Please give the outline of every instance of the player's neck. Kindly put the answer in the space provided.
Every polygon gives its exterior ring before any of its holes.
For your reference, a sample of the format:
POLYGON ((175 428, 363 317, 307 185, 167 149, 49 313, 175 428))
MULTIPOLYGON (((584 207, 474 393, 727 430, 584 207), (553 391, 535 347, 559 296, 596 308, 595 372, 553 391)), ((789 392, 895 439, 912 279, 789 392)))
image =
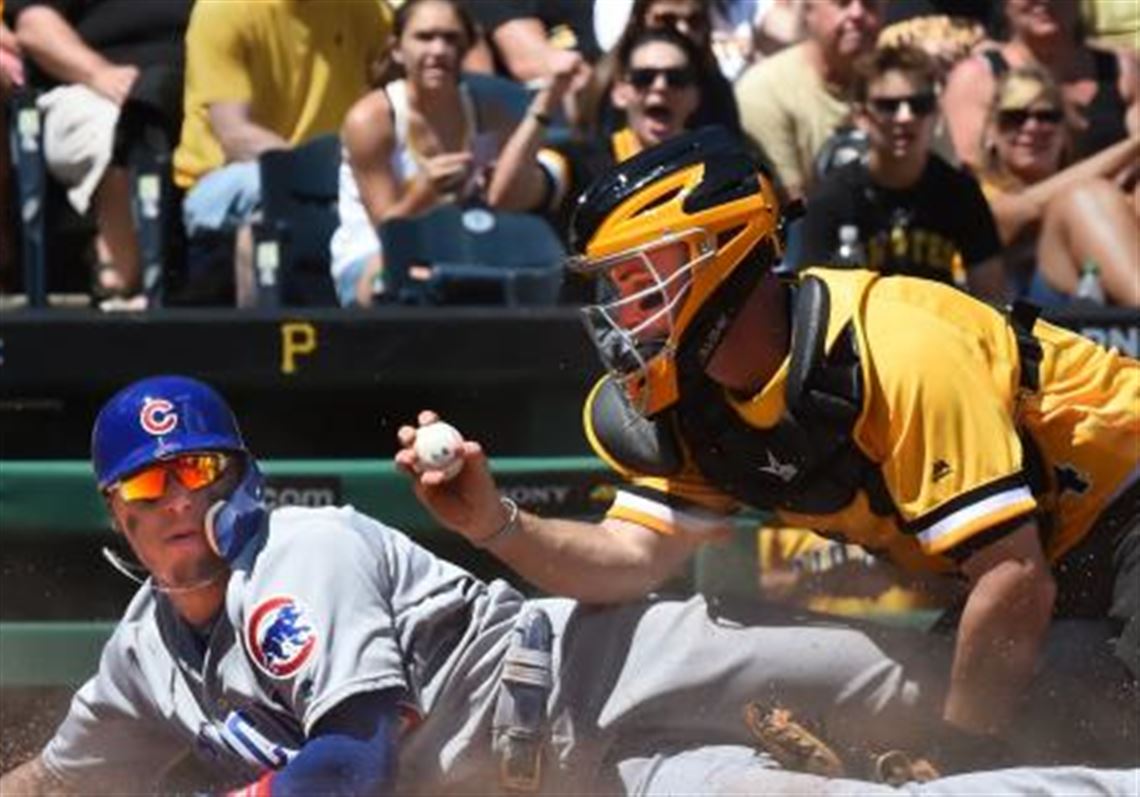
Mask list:
POLYGON ((189 589, 165 590, 166 594, 181 618, 195 628, 203 628, 208 626, 223 608, 228 582, 228 571, 200 587, 189 589))
POLYGON ((789 351, 790 334, 787 286, 772 274, 763 278, 746 301, 710 361, 706 371, 708 376, 728 389, 743 395, 751 395, 760 391, 778 371, 789 351))

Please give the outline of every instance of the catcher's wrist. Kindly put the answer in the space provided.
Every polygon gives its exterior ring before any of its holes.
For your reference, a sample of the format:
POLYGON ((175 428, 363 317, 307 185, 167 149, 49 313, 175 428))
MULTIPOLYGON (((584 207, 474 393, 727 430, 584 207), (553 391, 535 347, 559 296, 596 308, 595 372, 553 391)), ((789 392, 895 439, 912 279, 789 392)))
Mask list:
POLYGON ((475 547, 485 550, 495 543, 516 534, 521 526, 520 519, 520 511, 516 502, 509 497, 501 496, 500 501, 507 514, 507 518, 499 528, 490 534, 479 538, 470 540, 475 547))

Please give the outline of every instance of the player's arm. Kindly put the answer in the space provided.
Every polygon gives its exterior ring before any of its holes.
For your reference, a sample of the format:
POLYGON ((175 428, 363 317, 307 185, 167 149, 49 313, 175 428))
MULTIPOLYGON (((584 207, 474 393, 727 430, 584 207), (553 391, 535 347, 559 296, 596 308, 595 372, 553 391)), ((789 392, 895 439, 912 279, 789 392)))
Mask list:
MULTIPOLYGON (((677 572, 707 538, 679 528, 667 535, 636 522, 608 517, 599 524, 543 517, 520 511, 518 532, 491 540, 485 547, 528 581, 546 592, 595 603, 615 603, 638 599, 655 589, 677 572)), ((493 534, 493 527, 490 532, 480 529, 475 534, 493 534)))
POLYGON ((390 793, 396 774, 397 741, 400 724, 398 709, 399 690, 387 690, 354 695, 341 702, 320 719, 300 751, 284 768, 267 774, 258 780, 229 794, 244 797, 302 797, 315 794, 381 795, 390 793))
POLYGON ((1018 699, 1030 682, 1052 614, 1057 587, 1040 545, 1036 521, 1029 520, 1021 523, 1009 534, 969 554, 961 564, 971 586, 959 627, 950 684, 944 715, 948 722, 972 733, 997 734, 1005 728, 1015 711, 1018 699))
MULTIPOLYGON (((417 457, 414 447, 416 429, 406 425, 397 432, 402 447, 395 457, 397 466, 413 477, 413 489, 421 502, 441 525, 463 536, 474 545, 489 550, 529 582, 550 593, 572 597, 587 602, 619 602, 642 597, 668 579, 700 545, 728 529, 728 520, 708 521, 670 510, 663 503, 622 492, 602 523, 593 523, 541 517, 522 511, 513 512, 502 500, 480 444, 472 441, 463 442, 464 467, 449 481, 438 471, 417 472, 417 457), (635 510, 620 512, 624 494, 624 505, 635 510), (640 505, 650 510, 640 514, 635 509, 640 505)), ((437 420, 435 414, 425 410, 418 419, 421 426, 437 420)))
POLYGON ((38 755, 0 777, 0 794, 9 795, 26 795, 30 797, 79 794, 66 788, 63 782, 49 771, 38 755))

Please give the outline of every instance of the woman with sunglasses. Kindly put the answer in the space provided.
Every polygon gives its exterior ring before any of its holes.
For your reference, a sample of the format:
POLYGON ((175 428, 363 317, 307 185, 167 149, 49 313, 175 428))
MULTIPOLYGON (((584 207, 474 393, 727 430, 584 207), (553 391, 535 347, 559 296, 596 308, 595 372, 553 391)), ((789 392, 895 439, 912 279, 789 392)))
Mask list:
POLYGON ((698 50, 691 40, 672 28, 645 29, 637 35, 621 42, 616 52, 617 71, 610 93, 611 103, 624 113, 625 124, 604 139, 568 142, 539 155, 558 186, 552 194, 550 209, 557 218, 556 228, 565 232, 577 195, 606 170, 645 149, 659 144, 695 127, 696 113, 701 101, 701 90, 707 70, 698 50))
POLYGON ((1140 227, 1138 223, 1135 172, 1140 153, 1140 136, 1132 135, 1094 155, 1064 168, 1070 142, 1063 92, 1045 70, 1037 68, 1019 68, 1008 73, 999 81, 981 141, 983 183, 1015 276, 1036 302, 1048 304, 1064 303, 1075 292, 1082 265, 1090 260, 1098 265, 1105 294, 1113 304, 1140 306, 1140 227), (1132 197, 1124 192, 1131 183, 1132 197))
POLYGON ((997 232, 989 208, 976 179, 941 160, 931 149, 937 117, 937 64, 924 52, 911 46, 881 48, 857 63, 855 87, 855 120, 870 142, 867 158, 835 169, 814 189, 808 201, 803 230, 804 250, 801 262, 805 265, 839 264, 836 257, 842 227, 855 227, 867 253, 864 267, 887 274, 904 274, 967 286, 974 295, 997 301, 1004 301, 1006 290, 997 232))
POLYGON ((943 106, 958 157, 972 166, 980 165, 983 155, 978 148, 998 80, 1009 70, 1033 65, 1046 71, 1059 85, 1073 130, 1072 157, 1085 158, 1130 135, 1140 132, 1140 73, 1135 52, 1103 50, 1087 43, 1081 17, 1081 4, 1073 0, 1004 0, 1004 22, 1009 32, 1008 40, 958 64, 948 78, 943 106))
POLYGON ((610 133, 620 128, 625 121, 623 110, 613 99, 613 91, 622 67, 622 53, 627 52, 630 44, 648 30, 672 30, 689 40, 695 47, 693 65, 699 64, 699 103, 690 124, 694 128, 707 125, 719 125, 737 134, 742 134, 740 117, 731 83, 720 70, 712 40, 712 0, 634 0, 625 29, 610 53, 601 60, 595 70, 592 106, 597 106, 593 112, 587 110, 585 122, 599 130, 610 133))

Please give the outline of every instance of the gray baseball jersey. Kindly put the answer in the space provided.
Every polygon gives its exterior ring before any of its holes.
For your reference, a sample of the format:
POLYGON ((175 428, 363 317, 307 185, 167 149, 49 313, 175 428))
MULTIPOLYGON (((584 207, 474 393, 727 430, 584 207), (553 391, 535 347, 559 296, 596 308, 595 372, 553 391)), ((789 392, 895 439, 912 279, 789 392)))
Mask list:
POLYGON ((861 630, 814 620, 796 622, 778 610, 756 608, 742 621, 717 611, 703 600, 646 602, 620 607, 588 607, 563 599, 528 600, 504 582, 485 583, 425 550, 399 532, 346 508, 274 510, 266 536, 248 546, 230 578, 224 614, 202 639, 175 616, 168 601, 149 584, 140 589, 104 651, 97 675, 78 691, 67 717, 43 754, 48 769, 88 793, 146 789, 178 758, 189 750, 237 784, 287 764, 322 715, 353 694, 392 688, 401 690, 418 720, 400 741, 400 791, 430 794, 495 791, 497 766, 491 752, 492 716, 511 631, 526 606, 542 606, 552 619, 555 634, 548 754, 542 785, 546 793, 701 791, 767 775, 771 761, 752 749, 739 711, 746 700, 769 697, 806 716, 827 715, 829 733, 866 737, 874 726, 885 741, 921 739, 935 716, 947 651, 938 651, 929 638, 861 630))

